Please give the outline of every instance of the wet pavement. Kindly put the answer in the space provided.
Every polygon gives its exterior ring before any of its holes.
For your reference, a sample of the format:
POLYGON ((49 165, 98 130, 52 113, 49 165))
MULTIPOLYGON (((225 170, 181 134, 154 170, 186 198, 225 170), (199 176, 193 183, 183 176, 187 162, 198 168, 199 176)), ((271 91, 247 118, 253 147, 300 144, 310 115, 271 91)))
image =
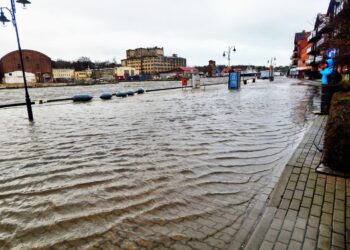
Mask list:
POLYGON ((318 171, 318 167, 321 163, 322 153, 316 149, 315 144, 319 144, 323 145, 325 129, 327 122, 327 116, 318 116, 293 155, 287 165, 279 181, 270 197, 271 198, 262 218, 249 241, 246 249, 258 249, 262 250, 283 249, 305 249, 309 250, 318 249, 322 250, 335 249, 350 249, 350 179, 344 177, 327 175, 318 171))
MULTIPOLYGON (((0 152, 0 247, 7 249, 86 249, 91 248, 112 249, 223 249, 243 244, 256 224, 268 197, 291 155, 303 136, 310 122, 312 105, 315 90, 311 87, 297 85, 295 80, 281 78, 273 83, 259 82, 243 87, 241 91, 228 91, 225 85, 208 87, 194 91, 184 91, 178 90, 152 93, 108 101, 96 100, 86 104, 75 104, 68 102, 34 107, 35 124, 29 126, 24 107, 0 110, 1 147, 0 152)), ((61 88, 55 88, 58 95, 61 88)))

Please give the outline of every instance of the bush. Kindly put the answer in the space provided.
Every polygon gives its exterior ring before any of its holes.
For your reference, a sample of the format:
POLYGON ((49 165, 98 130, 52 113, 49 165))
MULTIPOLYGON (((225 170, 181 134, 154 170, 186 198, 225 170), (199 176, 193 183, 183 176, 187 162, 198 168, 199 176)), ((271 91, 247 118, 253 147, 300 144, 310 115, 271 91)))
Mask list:
POLYGON ((350 82, 348 81, 342 81, 341 83, 341 87, 342 91, 347 92, 349 92, 350 90, 350 82))
POLYGON ((323 160, 326 165, 331 168, 335 170, 350 172, 350 92, 339 92, 333 95, 331 106, 330 113, 327 124, 325 133, 324 156, 323 160))

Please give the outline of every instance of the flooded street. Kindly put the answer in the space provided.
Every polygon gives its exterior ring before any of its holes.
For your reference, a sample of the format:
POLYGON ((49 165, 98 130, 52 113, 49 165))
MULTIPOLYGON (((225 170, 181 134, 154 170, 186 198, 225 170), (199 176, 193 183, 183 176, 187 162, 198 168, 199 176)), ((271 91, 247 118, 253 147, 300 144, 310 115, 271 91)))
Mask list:
MULTIPOLYGON (((98 249, 188 249, 225 249, 245 239, 255 224, 273 187, 276 183, 287 161, 300 141, 312 118, 311 112, 314 88, 296 85, 297 81, 281 77, 273 83, 262 81, 245 86, 239 91, 228 91, 226 85, 211 86, 200 90, 178 90, 148 93, 127 98, 108 101, 95 100, 86 104, 75 104, 68 102, 33 106, 35 124, 29 126, 25 107, 0 109, 1 146, 0 151, 0 249, 86 249, 94 247, 98 249)), ((55 97, 66 97, 77 93, 68 88, 51 88, 47 93, 55 91, 55 97)), ((23 90, 7 90, 6 95, 0 90, 0 103, 8 102, 5 96, 14 95, 24 97, 23 90)), ((96 89, 97 96, 102 89, 96 89)))
MULTIPOLYGON (((39 99, 48 100, 54 99, 69 98, 75 95, 84 93, 99 97, 101 93, 106 92, 110 92, 114 93, 118 91, 126 91, 131 89, 135 90, 141 86, 147 90, 175 87, 181 87, 181 81, 150 81, 148 82, 122 82, 115 84, 111 84, 89 85, 62 87, 40 88, 31 88, 29 89, 31 100, 34 101, 39 99)), ((0 89, 0 105, 19 103, 25 102, 24 89, 0 89)), ((209 78, 205 80, 205 84, 214 84, 221 83, 227 79, 225 78, 209 78)))

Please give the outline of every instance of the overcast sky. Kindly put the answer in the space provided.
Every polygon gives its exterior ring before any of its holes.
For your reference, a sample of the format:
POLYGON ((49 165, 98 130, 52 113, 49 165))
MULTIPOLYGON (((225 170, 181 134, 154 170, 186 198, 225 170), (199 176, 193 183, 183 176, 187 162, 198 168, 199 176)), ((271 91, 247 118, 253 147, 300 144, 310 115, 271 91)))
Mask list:
MULTIPOLYGON (((111 60, 115 57, 118 62, 126 57, 126 50, 141 47, 164 47, 165 55, 177 54, 188 59, 189 66, 198 65, 206 65, 211 58, 219 64, 227 64, 227 60, 222 57, 223 52, 230 45, 236 45, 237 52, 232 57, 231 64, 245 64, 266 65, 268 59, 276 56, 278 65, 289 65, 293 46, 294 32, 312 29, 317 13, 326 12, 330 0, 175 0, 31 0, 32 3, 25 11, 17 4, 17 16, 21 39, 23 48, 41 51, 54 59, 74 60, 82 56, 87 56, 94 60, 111 60)), ((4 28, 0 26, 0 57, 17 48, 15 33, 11 25, 4 28)), ((11 0, 1 0, 0 5, 9 4, 11 0)))

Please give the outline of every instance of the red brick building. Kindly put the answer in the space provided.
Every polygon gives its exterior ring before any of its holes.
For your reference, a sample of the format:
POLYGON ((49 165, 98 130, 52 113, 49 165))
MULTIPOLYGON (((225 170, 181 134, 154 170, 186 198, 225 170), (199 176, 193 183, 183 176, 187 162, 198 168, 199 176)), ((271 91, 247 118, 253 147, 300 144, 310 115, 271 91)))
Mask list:
MULTIPOLYGON (((43 53, 37 51, 31 50, 23 50, 23 56, 25 71, 31 73, 35 74, 37 82, 47 82, 51 81, 52 77, 52 68, 51 59, 43 53)), ((17 71, 21 71, 21 65, 20 56, 18 51, 14 51, 9 53, 0 59, 0 82, 4 76, 4 74, 13 72, 17 71)))
POLYGON ((298 76, 296 77, 304 78, 311 69, 311 67, 307 65, 307 61, 308 61, 310 57, 308 53, 309 49, 311 49, 312 45, 308 43, 308 37, 310 36, 311 32, 301 31, 303 32, 296 33, 295 36, 294 45, 294 49, 293 54, 291 58, 292 61, 291 66, 292 67, 291 71, 293 72, 293 76, 298 76))

